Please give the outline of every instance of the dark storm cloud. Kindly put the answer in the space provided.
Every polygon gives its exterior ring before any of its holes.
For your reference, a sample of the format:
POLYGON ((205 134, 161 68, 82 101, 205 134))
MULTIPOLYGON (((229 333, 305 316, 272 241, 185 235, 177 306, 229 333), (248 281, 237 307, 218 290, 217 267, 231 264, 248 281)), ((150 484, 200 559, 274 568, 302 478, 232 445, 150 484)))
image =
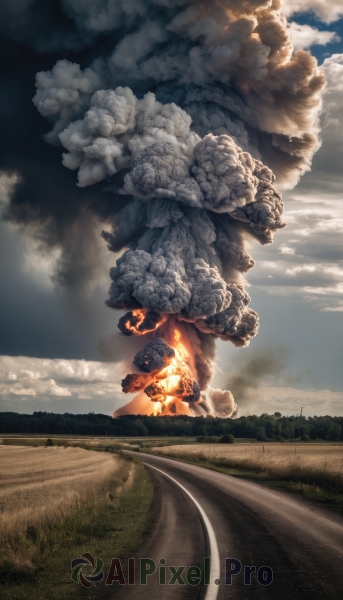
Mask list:
MULTIPOLYGON (((93 189, 86 192, 86 198, 75 187, 72 176, 61 164, 59 150, 47 144, 41 136, 48 130, 32 103, 35 73, 41 68, 50 64, 54 57, 50 55, 41 55, 3 39, 1 43, 2 65, 2 85, 0 101, 1 125, 4 142, 0 150, 0 171, 18 174, 19 180, 13 191, 10 203, 2 208, 3 218, 16 224, 16 230, 2 226, 1 241, 2 266, 1 287, 5 292, 1 295, 0 326, 2 331, 0 353, 52 357, 61 356, 97 359, 99 355, 96 348, 98 334, 103 335, 107 318, 102 315, 91 314, 87 309, 84 323, 79 310, 76 316, 69 310, 67 298, 41 286, 27 274, 23 273, 24 256, 15 247, 14 233, 34 238, 40 247, 40 253, 43 258, 55 253, 59 255, 59 259, 51 262, 51 277, 58 283, 68 283, 75 293, 89 285, 90 278, 99 277, 94 270, 102 259, 100 232, 103 226, 98 221, 103 222, 107 215, 106 202, 101 201, 104 195, 93 189)), ((101 308, 102 298, 100 293, 97 301, 101 308)))
POLYGON ((96 347, 99 332, 106 328, 107 315, 101 312, 102 295, 98 294, 97 299, 100 309, 95 316, 86 309, 84 313, 74 314, 67 297, 63 294, 57 294, 52 288, 47 286, 30 272, 23 268, 23 254, 14 231, 0 223, 0 253, 2 257, 0 268, 0 284, 2 292, 0 296, 0 355, 21 355, 51 358, 59 357, 72 358, 85 358, 98 361, 99 357, 96 347))
MULTIPOLYGON (((94 215, 101 220, 106 219, 110 213, 107 203, 107 195, 94 188, 82 191, 75 187, 72 174, 62 167, 60 160, 60 151, 45 142, 42 138, 46 128, 32 103, 35 74, 40 65, 51 61, 51 57, 41 56, 8 42, 2 42, 2 55, 9 57, 2 65, 2 91, 0 103, 2 130, 6 143, 2 145, 0 152, 0 170, 10 173, 14 172, 18 173, 20 180, 14 190, 10 204, 5 213, 5 218, 29 228, 42 244, 42 251, 47 252, 52 248, 61 248, 62 254, 58 277, 76 281, 74 277, 68 276, 68 270, 76 271, 76 263, 87 262, 89 269, 91 261, 91 252, 87 252, 87 246, 94 236, 94 215)), ((118 208, 126 202, 121 196, 117 204, 118 208)), ((82 279, 80 271, 78 279, 82 279)))

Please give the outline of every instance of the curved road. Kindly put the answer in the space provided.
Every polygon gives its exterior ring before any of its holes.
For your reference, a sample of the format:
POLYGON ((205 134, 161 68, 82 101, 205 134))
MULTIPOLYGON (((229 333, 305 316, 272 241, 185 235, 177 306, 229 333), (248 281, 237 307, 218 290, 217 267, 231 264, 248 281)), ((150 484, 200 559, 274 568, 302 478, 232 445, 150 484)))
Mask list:
MULTIPOLYGON (((255 483, 246 481, 199 467, 167 459, 140 453, 136 456, 148 467, 155 485, 155 519, 151 535, 138 557, 153 559, 157 565, 156 573, 147 577, 147 585, 123 586, 112 590, 112 595, 128 600, 141 598, 155 600, 189 599, 218 600, 233 598, 237 600, 271 598, 279 600, 300 599, 343 599, 343 519, 305 501, 297 499, 286 493, 275 491, 255 483), (185 579, 186 570, 193 565, 203 568, 204 557, 212 555, 212 570, 209 585, 182 585, 181 581, 173 585, 159 585, 158 574, 160 559, 165 559, 165 566, 186 567, 180 576, 185 579), (226 559, 234 559, 242 564, 242 572, 232 576, 232 585, 226 584, 225 569, 226 559), (273 581, 268 585, 259 584, 254 566, 259 573, 259 577, 265 584, 273 571, 273 581), (219 565, 216 564, 216 550, 219 554, 219 565), (244 567, 246 567, 247 579, 244 583, 244 567), (265 572, 261 567, 269 567, 265 572)), ((171 571, 167 569, 167 584, 172 577, 171 571)), ((238 563, 232 563, 231 570, 235 569, 238 563)))

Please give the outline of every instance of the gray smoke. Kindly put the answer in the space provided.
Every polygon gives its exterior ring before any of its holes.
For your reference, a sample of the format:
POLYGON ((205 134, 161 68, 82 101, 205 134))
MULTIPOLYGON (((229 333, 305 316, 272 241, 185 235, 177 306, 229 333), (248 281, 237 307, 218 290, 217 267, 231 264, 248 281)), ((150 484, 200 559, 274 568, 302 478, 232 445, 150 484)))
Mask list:
POLYGON ((119 319, 117 326, 124 335, 129 336, 134 335, 133 328, 135 328, 138 335, 141 334, 148 333, 155 330, 163 321, 162 315, 155 311, 149 311, 145 313, 145 314, 143 319, 131 312, 128 313, 119 319))
MULTIPOLYGON (((187 111, 192 118, 194 131, 202 136, 210 133, 230 135, 242 148, 268 164, 285 185, 293 185, 301 173, 310 168, 312 155, 318 147, 318 129, 317 120, 320 103, 319 93, 325 80, 317 69, 316 60, 307 52, 300 50, 294 51, 280 7, 280 0, 255 0, 250 2, 242 0, 213 1, 204 3, 197 0, 166 1, 162 3, 158 0, 126 2, 118 2, 111 9, 105 0, 95 3, 91 0, 80 3, 75 0, 64 0, 65 10, 89 44, 89 39, 110 31, 115 34, 116 45, 112 53, 96 60, 82 72, 72 72, 72 64, 61 60, 51 72, 39 73, 37 77, 37 92, 34 101, 40 111, 55 121, 54 136, 65 127, 66 110, 81 115, 84 107, 90 104, 95 85, 106 90, 119 86, 127 86, 140 92, 156 90, 160 101, 165 104, 172 100, 187 111)), ((98 155, 101 149, 94 149, 98 155)))
POLYGON ((175 355, 174 349, 170 347, 163 338, 159 338, 147 344, 144 349, 136 354, 132 363, 141 371, 147 373, 151 373, 155 371, 159 371, 167 366, 175 355))
POLYGON ((209 388, 207 395, 203 395, 201 403, 199 404, 199 408, 207 414, 215 417, 228 418, 235 418, 238 414, 238 408, 231 391, 228 390, 214 389, 209 388))
MULTIPOLYGON (((317 122, 324 79, 310 53, 293 49, 278 0, 213 0, 205 3, 198 0, 155 0, 109 3, 104 0, 90 1, 64 0, 66 12, 88 36, 97 36, 105 30, 115 32, 117 43, 111 54, 97 59, 85 70, 66 60, 59 61, 51 71, 37 73, 37 91, 33 101, 37 108, 54 125, 46 140, 64 146, 63 165, 77 172, 77 185, 82 188, 104 181, 116 199, 125 199, 125 206, 113 216, 113 230, 102 234, 109 249, 122 254, 110 272, 111 284, 107 306, 117 309, 143 309, 182 326, 191 347, 199 385, 189 377, 184 379, 186 388, 175 392, 189 402, 198 401, 200 393, 209 383, 212 371, 214 339, 219 337, 244 348, 258 332, 258 314, 249 307, 250 298, 243 288, 241 274, 253 267, 254 262, 244 247, 247 238, 257 239, 263 244, 272 242, 274 233, 282 227, 283 202, 275 184, 291 187, 310 166, 313 154, 319 146, 317 122)), ((161 337, 152 341, 135 356, 134 363, 142 372, 149 373, 163 369, 174 355, 174 351, 161 337)), ((202 402, 205 413, 223 416, 236 414, 236 406, 230 391, 213 390, 202 402)), ((152 400, 161 394, 159 384, 155 382, 144 389, 152 400)), ((139 389, 143 381, 131 374, 123 387, 139 389)), ((127 328, 121 319, 119 326, 127 334, 127 328)), ((163 330, 163 335, 168 334, 168 321, 163 330)), ((240 394, 237 381, 232 385, 240 394)))
POLYGON ((232 392, 236 400, 240 407, 247 405, 251 397, 255 393, 266 378, 273 379, 277 377, 288 367, 289 359, 289 351, 285 348, 280 347, 268 350, 255 352, 253 356, 244 365, 240 364, 235 375, 231 376, 226 383, 232 392))
POLYGON ((139 391, 143 389, 147 386, 150 381, 149 375, 147 375, 132 373, 134 374, 129 374, 123 379, 121 383, 123 392, 126 393, 134 393, 139 391))

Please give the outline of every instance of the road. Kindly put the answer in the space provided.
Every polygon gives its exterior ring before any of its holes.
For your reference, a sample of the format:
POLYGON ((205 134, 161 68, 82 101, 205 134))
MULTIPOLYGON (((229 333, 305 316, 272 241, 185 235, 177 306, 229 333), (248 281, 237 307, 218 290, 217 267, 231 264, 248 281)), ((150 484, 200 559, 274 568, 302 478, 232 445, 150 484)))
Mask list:
MULTIPOLYGON (((140 453, 138 457, 148 468, 155 484, 155 520, 151 534, 139 557, 153 559, 157 565, 156 573, 147 577, 147 585, 121 586, 112 597, 134 600, 140 598, 152 600, 188 600, 198 598, 202 600, 220 600, 232 598, 239 600, 257 599, 298 600, 343 599, 343 519, 316 506, 286 493, 270 489, 262 485, 235 478, 192 465, 140 453), (180 574, 184 581, 187 569, 192 566, 203 567, 204 558, 212 554, 212 571, 209 585, 182 585, 180 581, 174 585, 158 585, 160 559, 165 559, 167 566, 187 568, 180 574), (226 559, 234 559, 242 564, 241 574, 233 575, 231 586, 226 583, 225 569, 226 559), (246 574, 247 579, 244 585, 244 567, 252 567, 246 574), (261 583, 268 583, 272 570, 273 580, 268 586, 261 583), (252 566, 259 572, 260 584, 252 566), (215 564, 218 551, 220 565, 215 564)), ((167 569, 167 584, 172 577, 171 572, 167 569)), ((238 563, 232 563, 231 569, 238 568, 238 563)))

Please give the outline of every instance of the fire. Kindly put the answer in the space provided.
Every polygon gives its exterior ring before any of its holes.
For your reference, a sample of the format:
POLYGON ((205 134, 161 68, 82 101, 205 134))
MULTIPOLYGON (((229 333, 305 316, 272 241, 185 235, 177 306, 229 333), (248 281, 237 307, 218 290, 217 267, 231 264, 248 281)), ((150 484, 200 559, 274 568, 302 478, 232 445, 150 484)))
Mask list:
POLYGON ((144 309, 136 309, 129 312, 119 320, 118 327, 125 335, 133 335, 140 336, 155 331, 165 323, 168 317, 155 311, 148 311, 144 309))
POLYGON ((154 402, 154 414, 158 414, 164 412, 165 408, 172 403, 175 398, 179 399, 184 402, 190 401, 195 402, 199 399, 198 386, 194 379, 192 372, 187 362, 189 358, 188 353, 181 340, 181 333, 177 330, 174 331, 174 340, 170 345, 175 351, 175 356, 169 365, 156 374, 152 383, 145 388, 145 392, 154 402))
MULTIPOLYGON (((169 355, 164 364, 167 365, 157 371, 149 372, 145 374, 128 374, 122 382, 123 392, 129 392, 143 390, 152 402, 151 409, 148 414, 160 415, 161 414, 184 414, 190 413, 189 404, 198 402, 200 395, 200 389, 198 384, 195 380, 190 366, 191 362, 189 353, 183 340, 181 332, 176 327, 172 333, 172 340, 169 332, 168 339, 168 345, 164 339, 156 338, 163 344, 164 350, 169 348, 169 355)), ((150 355, 148 349, 151 344, 147 344, 146 348, 143 363, 141 362, 139 367, 141 371, 145 371, 150 355), (149 357, 146 362, 145 356, 149 357)), ((137 361, 133 363, 137 366, 137 361)))
POLYGON ((145 333, 139 331, 139 328, 142 324, 144 322, 145 312, 146 311, 138 309, 136 310, 131 311, 131 314, 134 320, 135 320, 135 324, 133 324, 128 320, 126 324, 127 329, 133 333, 131 334, 142 335, 145 333))

